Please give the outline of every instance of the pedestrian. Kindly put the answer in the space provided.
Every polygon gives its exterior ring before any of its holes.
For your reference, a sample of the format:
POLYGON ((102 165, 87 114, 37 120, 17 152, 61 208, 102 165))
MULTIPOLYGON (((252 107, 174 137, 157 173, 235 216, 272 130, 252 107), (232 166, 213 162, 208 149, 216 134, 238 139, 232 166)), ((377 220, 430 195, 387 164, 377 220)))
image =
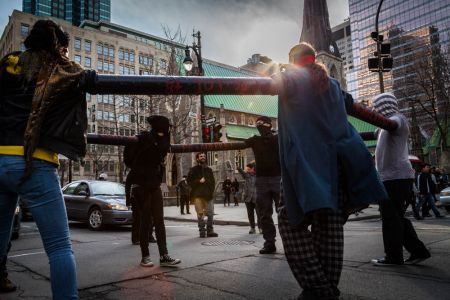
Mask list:
POLYGON ((275 239, 276 235, 276 231, 272 216, 273 214, 273 204, 277 210, 279 203, 281 172, 280 168, 279 155, 278 136, 272 132, 272 126, 271 119, 265 116, 257 117, 256 125, 261 136, 253 136, 245 141, 248 146, 251 147, 254 153, 256 164, 256 208, 258 212, 263 233, 263 237, 265 241, 263 247, 259 252, 261 254, 271 254, 276 252, 275 239))
POLYGON ((6 257, 14 214, 19 196, 31 213, 38 228, 50 265, 50 277, 53 299, 78 299, 75 258, 73 254, 66 211, 57 174, 58 154, 62 154, 72 160, 79 161, 86 153, 87 108, 85 94, 80 87, 83 71, 81 66, 67 58, 64 54, 69 44, 69 37, 57 24, 49 20, 38 20, 23 43, 27 51, 7 54, 0 62, 0 257, 6 257))
POLYGON ((187 177, 185 174, 177 185, 177 190, 180 196, 180 206, 181 214, 184 215, 184 207, 186 207, 186 213, 190 215, 189 207, 190 209, 190 187, 188 183, 187 182, 187 177))
POLYGON ((101 173, 99 176, 98 180, 101 181, 105 181, 109 178, 108 177, 106 173, 101 173))
POLYGON ((378 173, 389 196, 389 200, 380 202, 380 209, 382 221, 382 230, 385 254, 383 258, 377 259, 373 259, 372 263, 379 266, 394 265, 403 265, 404 263, 414 264, 431 256, 423 243, 418 237, 416 232, 410 220, 405 217, 405 205, 411 198, 413 193, 414 170, 408 158, 408 144, 410 131, 408 122, 405 116, 399 112, 397 98, 391 93, 382 93, 374 98, 373 103, 374 110, 385 117, 394 121, 397 125, 396 129, 389 131, 383 129, 379 130, 375 154, 376 166, 378 173), (410 254, 410 256, 405 262, 403 256, 403 246, 410 254))
MULTIPOLYGON (((387 197, 385 190, 378 178, 372 158, 360 136, 347 120, 346 105, 351 105, 353 101, 350 95, 344 96, 337 80, 329 77, 324 66, 316 62, 316 53, 313 47, 306 43, 301 43, 290 50, 290 62, 294 64, 285 71, 275 76, 280 88, 278 111, 280 154, 280 160, 282 172, 282 193, 278 218, 278 225, 288 263, 295 277, 303 290, 298 299, 338 299, 340 292, 338 286, 342 269, 344 244, 343 227, 349 214, 387 197)), ((260 166, 257 161, 257 173, 260 166)))
POLYGON ((243 198, 246 206, 247 212, 248 217, 250 225, 250 229, 249 234, 255 234, 255 213, 256 211, 258 229, 260 233, 261 231, 260 220, 256 208, 256 185, 255 187, 256 177, 255 164, 250 163, 246 165, 245 171, 241 169, 238 165, 236 166, 238 171, 242 176, 245 180, 245 183, 243 191, 243 198))
POLYGON ((224 181, 222 185, 222 190, 224 194, 224 207, 226 207, 227 202, 229 207, 230 205, 230 198, 232 186, 232 183, 229 177, 227 177, 224 181))
POLYGON ((170 124, 168 119, 163 116, 154 115, 146 118, 151 127, 151 131, 144 131, 137 135, 138 140, 137 144, 127 145, 124 150, 124 160, 131 169, 127 177, 127 181, 131 186, 131 193, 135 199, 140 217, 139 241, 140 245, 142 258, 140 264, 142 267, 152 267, 153 263, 150 256, 149 247, 149 237, 151 233, 150 229, 154 224, 161 266, 172 266, 180 263, 182 260, 172 258, 168 253, 166 239, 166 233, 164 221, 163 200, 161 188, 161 184, 164 170, 163 164, 170 146, 170 124))
MULTIPOLYGON (((442 218, 445 216, 441 216, 435 204, 434 194, 436 189, 435 184, 432 178, 430 173, 431 167, 428 163, 423 165, 422 170, 417 179, 417 183, 419 192, 419 201, 417 205, 418 211, 426 202, 430 206, 436 218, 442 218)), ((428 213, 422 209, 422 217, 428 216, 428 213)))
POLYGON ((233 193, 234 206, 239 206, 239 199, 240 195, 239 190, 239 183, 236 178, 235 178, 231 185, 232 195, 233 193))
POLYGON ((212 169, 207 166, 206 159, 206 154, 200 151, 196 156, 197 165, 191 168, 188 175, 187 180, 191 188, 191 198, 194 203, 198 221, 199 234, 200 238, 211 237, 218 237, 218 234, 214 230, 213 225, 214 207, 214 203, 213 199, 215 187, 215 180, 212 169), (205 222, 205 218, 207 218, 206 225, 205 222))

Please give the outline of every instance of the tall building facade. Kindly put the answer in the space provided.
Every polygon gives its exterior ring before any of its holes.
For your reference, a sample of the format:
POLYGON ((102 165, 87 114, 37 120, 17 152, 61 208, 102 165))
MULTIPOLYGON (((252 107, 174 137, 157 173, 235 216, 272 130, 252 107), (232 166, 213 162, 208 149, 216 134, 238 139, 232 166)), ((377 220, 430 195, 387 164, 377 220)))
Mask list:
POLYGON ((63 19, 77 26, 79 26, 84 20, 89 20, 97 22, 100 21, 106 21, 110 22, 111 16, 111 0, 23 0, 23 12, 29 13, 37 16, 52 17, 63 19))
MULTIPOLYGON (((438 71, 442 63, 442 54, 449 50, 450 36, 450 0, 417 0, 411 1, 385 0, 381 8, 379 19, 379 29, 385 40, 391 42, 391 52, 394 62, 392 71, 383 73, 385 91, 394 93, 399 100, 399 104, 403 113, 408 116, 413 128, 413 139, 412 144, 414 153, 420 155, 423 138, 432 134, 436 127, 435 123, 425 111, 431 109, 437 109, 427 98, 418 86, 414 87, 411 83, 418 80, 423 70, 431 70, 430 80, 427 84, 435 84, 445 80, 439 79, 438 71), (423 103, 423 107, 417 103, 423 103)), ((348 74, 348 89, 357 101, 370 105, 375 95, 379 94, 380 88, 378 74, 368 70, 368 58, 373 57, 376 50, 376 45, 369 35, 375 30, 375 18, 379 0, 349 0, 349 5, 354 65, 353 71, 348 74)))
POLYGON ((353 60, 352 44, 351 35, 350 19, 346 19, 343 23, 339 24, 331 29, 333 41, 335 41, 340 54, 343 61, 343 67, 344 75, 352 71, 354 67, 353 60))
POLYGON ((328 9, 326 0, 304 0, 303 19, 303 25, 300 40, 300 42, 306 42, 312 45, 317 50, 317 60, 325 65, 329 71, 330 76, 338 80, 345 89, 346 84, 343 69, 343 61, 336 43, 333 39, 329 19, 328 9))

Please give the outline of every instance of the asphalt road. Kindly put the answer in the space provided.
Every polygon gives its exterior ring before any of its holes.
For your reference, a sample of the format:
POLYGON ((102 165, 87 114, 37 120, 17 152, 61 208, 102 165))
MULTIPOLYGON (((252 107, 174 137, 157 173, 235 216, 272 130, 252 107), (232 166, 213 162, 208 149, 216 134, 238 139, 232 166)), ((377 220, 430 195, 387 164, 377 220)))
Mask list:
MULTIPOLYGON (((153 268, 140 268, 140 248, 130 243, 130 227, 113 227, 101 232, 90 232, 86 225, 73 222, 70 226, 78 268, 78 284, 81 299, 273 299, 295 299, 301 291, 290 271, 282 251, 282 244, 277 240, 279 254, 262 256, 257 252, 264 242, 261 235, 249 235, 247 227, 227 225, 214 227, 219 234, 219 238, 199 239, 196 225, 192 223, 172 222, 166 221, 169 253, 174 257, 182 259, 182 263, 176 267, 159 267, 157 247, 152 243, 150 252, 155 263, 153 268)), ((432 251, 432 258, 418 266, 377 267, 370 264, 370 259, 383 256, 380 220, 348 222, 345 228, 345 261, 340 286, 343 299, 450 299, 450 216, 446 218, 439 220, 432 218, 414 223, 420 237, 432 251)), ((19 291, 9 294, 0 294, 0 299, 51 299, 48 262, 42 246, 38 232, 33 222, 27 222, 23 224, 21 237, 13 245, 8 264, 11 279, 19 285, 19 291)))

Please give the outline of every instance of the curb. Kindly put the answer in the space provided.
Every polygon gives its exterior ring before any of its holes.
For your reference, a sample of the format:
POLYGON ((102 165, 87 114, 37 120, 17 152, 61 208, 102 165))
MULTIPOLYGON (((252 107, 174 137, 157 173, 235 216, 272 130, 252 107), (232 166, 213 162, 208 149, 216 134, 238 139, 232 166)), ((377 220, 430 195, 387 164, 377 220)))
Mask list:
MULTIPOLYGON (((244 221, 220 220, 214 220, 214 224, 217 225, 229 225, 244 226, 248 226, 250 225, 248 221, 244 221)), ((352 218, 347 220, 347 222, 358 221, 364 220, 377 219, 381 218, 381 216, 379 215, 368 215, 370 216, 365 216, 352 218)), ((164 217, 164 220, 175 221, 186 222, 197 223, 197 220, 193 219, 185 219, 177 217, 164 217)))

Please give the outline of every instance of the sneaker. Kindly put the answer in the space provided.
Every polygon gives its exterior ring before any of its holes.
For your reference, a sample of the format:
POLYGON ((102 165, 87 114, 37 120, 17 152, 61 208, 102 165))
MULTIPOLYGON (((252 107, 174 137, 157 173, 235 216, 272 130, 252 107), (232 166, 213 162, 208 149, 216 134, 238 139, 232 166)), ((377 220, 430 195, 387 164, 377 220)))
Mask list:
POLYGON ((185 215, 185 213, 183 212, 181 212, 181 215, 185 215))
POLYGON ((7 293, 16 291, 17 288, 16 285, 11 282, 8 278, 4 277, 3 276, 0 280, 0 293, 7 293))
POLYGON ((276 248, 273 244, 272 246, 265 246, 258 252, 261 254, 272 254, 276 252, 276 248))
POLYGON ((132 244, 135 245, 140 245, 140 242, 138 241, 133 241, 132 244))
POLYGON ((144 267, 152 267, 154 265, 152 261, 151 260, 150 256, 146 256, 142 258, 141 261, 140 265, 144 267))
POLYGON ((406 261, 405 259, 405 264, 412 265, 419 263, 431 257, 431 255, 428 251, 427 253, 421 255, 417 255, 411 254, 411 255, 406 261))
POLYGON ((207 233, 207 237, 218 237, 218 234, 216 232, 212 231, 211 231, 207 233))
POLYGON ((180 259, 176 259, 172 258, 167 254, 166 254, 160 257, 160 266, 172 266, 181 263, 181 261, 180 259))
POLYGON ((255 228, 251 228, 249 232, 249 234, 255 234, 256 232, 255 228))
POLYGON ((394 261, 389 259, 383 258, 379 258, 381 259, 372 259, 371 262, 373 265, 380 266, 390 266, 399 265, 403 265, 403 261, 394 261))
POLYGON ((201 233, 200 231, 200 238, 206 238, 206 232, 202 231, 201 233))

